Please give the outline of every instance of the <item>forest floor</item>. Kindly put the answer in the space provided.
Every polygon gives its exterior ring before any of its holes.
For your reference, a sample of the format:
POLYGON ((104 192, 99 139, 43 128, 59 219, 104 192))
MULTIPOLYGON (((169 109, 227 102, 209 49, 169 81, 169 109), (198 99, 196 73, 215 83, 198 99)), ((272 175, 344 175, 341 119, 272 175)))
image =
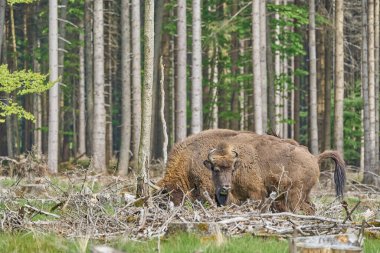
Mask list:
MULTIPOLYGON (((321 181, 312 192, 312 198, 317 212, 312 216, 290 213, 281 213, 261 212, 257 210, 258 202, 248 202, 240 206, 215 207, 211 204, 189 201, 185 197, 181 206, 173 206, 165 194, 156 194, 151 199, 135 198, 135 179, 133 175, 126 177, 98 174, 86 168, 85 160, 65 167, 65 171, 56 176, 45 175, 43 162, 29 156, 22 160, 1 162, 4 176, 0 177, 0 231, 3 238, 12 235, 30 233, 48 236, 53 235, 80 240, 88 243, 91 239, 103 243, 109 243, 120 238, 127 238, 130 242, 153 241, 156 248, 161 238, 169 238, 185 232, 196 234, 202 242, 207 241, 217 245, 222 244, 229 238, 253 235, 258 238, 276 238, 282 242, 295 236, 332 235, 347 233, 363 234, 375 245, 380 246, 380 192, 378 188, 360 184, 362 174, 355 170, 349 170, 346 191, 345 204, 340 203, 334 196, 332 177, 329 171, 323 173, 321 181)), ((163 168, 158 164, 152 167, 151 173, 153 184, 162 176, 163 168)), ((379 251, 367 251, 369 252, 380 252, 380 247, 372 246, 379 251)), ((287 248, 287 243, 281 246, 287 248)))

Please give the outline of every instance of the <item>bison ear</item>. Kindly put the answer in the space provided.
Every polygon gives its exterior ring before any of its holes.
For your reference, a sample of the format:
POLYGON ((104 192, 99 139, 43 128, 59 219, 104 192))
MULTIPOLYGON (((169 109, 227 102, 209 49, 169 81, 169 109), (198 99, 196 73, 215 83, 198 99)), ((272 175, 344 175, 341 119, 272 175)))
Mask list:
POLYGON ((241 164, 241 160, 240 159, 236 159, 234 165, 234 169, 233 167, 234 171, 238 169, 239 168, 241 164))
POLYGON ((208 160, 204 160, 203 164, 206 166, 204 167, 206 167, 210 170, 212 170, 212 163, 208 160))

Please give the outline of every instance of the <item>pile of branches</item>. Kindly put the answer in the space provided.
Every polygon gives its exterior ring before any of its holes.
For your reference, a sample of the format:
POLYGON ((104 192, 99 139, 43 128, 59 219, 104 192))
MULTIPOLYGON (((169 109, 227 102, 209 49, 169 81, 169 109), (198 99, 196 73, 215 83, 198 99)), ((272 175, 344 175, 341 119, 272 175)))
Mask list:
MULTIPOLYGON (((5 231, 28 231, 51 232, 70 237, 81 237, 101 239, 123 236, 138 240, 152 238, 180 230, 201 233, 222 233, 227 236, 232 236, 249 233, 260 236, 269 236, 290 237, 296 234, 304 236, 345 233, 348 229, 357 231, 364 227, 367 231, 380 232, 380 227, 367 222, 353 222, 351 216, 360 203, 353 208, 337 201, 318 207, 317 214, 312 216, 288 213, 259 212, 257 202, 248 202, 239 206, 216 207, 211 203, 192 202, 185 196, 180 206, 174 206, 166 194, 157 194, 149 198, 137 198, 125 191, 130 188, 130 182, 112 177, 104 188, 95 193, 90 186, 101 177, 97 175, 94 176, 86 176, 80 186, 74 184, 66 190, 52 183, 49 178, 40 179, 39 184, 44 186, 45 194, 17 195, 17 189, 20 185, 0 190, 0 201, 3 206, 0 210, 0 230, 5 231)), ((371 213, 367 220, 373 219, 375 214, 371 213)))

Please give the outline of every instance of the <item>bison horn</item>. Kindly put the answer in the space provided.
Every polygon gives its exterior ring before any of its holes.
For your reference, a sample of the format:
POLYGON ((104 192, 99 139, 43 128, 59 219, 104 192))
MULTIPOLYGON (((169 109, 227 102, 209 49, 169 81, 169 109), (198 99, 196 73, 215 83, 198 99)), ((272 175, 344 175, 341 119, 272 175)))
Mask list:
POLYGON ((211 163, 213 161, 212 154, 216 151, 215 147, 213 150, 212 148, 209 152, 208 157, 208 159, 211 163))
POLYGON ((238 157, 238 154, 236 150, 232 150, 232 151, 235 155, 235 158, 238 157))

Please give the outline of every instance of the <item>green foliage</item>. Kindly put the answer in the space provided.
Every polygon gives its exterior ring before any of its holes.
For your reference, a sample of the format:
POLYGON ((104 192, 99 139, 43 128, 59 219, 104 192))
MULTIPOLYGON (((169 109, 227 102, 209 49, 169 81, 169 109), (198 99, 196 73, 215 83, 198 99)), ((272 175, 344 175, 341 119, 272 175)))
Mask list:
POLYGON ((301 28, 309 24, 308 16, 308 12, 306 8, 302 7, 292 4, 282 5, 268 4, 267 7, 269 13, 277 14, 279 18, 271 18, 270 21, 271 33, 273 37, 272 50, 280 53, 281 57, 301 55, 307 55, 303 45, 303 38, 301 33, 294 32, 294 28, 301 28), (278 35, 276 32, 277 28, 279 31, 278 35))
POLYGON ((2 233, 0 237, 0 247, 3 252, 17 252, 21 253, 32 252, 44 252, 48 253, 61 252, 83 252, 79 251, 79 247, 78 241, 67 239, 50 234, 28 233, 2 233))
POLYGON ((362 122, 360 110, 361 111, 363 107, 363 102, 361 97, 360 88, 359 84, 352 93, 347 96, 344 100, 344 156, 346 160, 349 164, 358 165, 360 164, 360 159, 361 139, 363 135, 362 122))
MULTIPOLYGON (((165 252, 169 253, 174 252, 206 252, 210 253, 215 252, 247 252, 268 253, 287 252, 288 244, 286 241, 280 241, 274 238, 263 239, 249 235, 233 238, 225 238, 218 242, 217 235, 212 235, 206 236, 184 233, 177 234, 162 238, 160 244, 160 252, 165 252)), ((145 242, 140 242, 122 241, 117 243, 115 247, 123 250, 127 252, 157 252, 157 239, 145 242)))
MULTIPOLYGON (((225 239, 220 246, 217 244, 215 236, 203 236, 191 234, 176 234, 178 235, 162 238, 160 238, 160 252, 168 253, 171 252, 203 252, 207 253, 226 252, 236 252, 277 253, 288 252, 288 245, 287 241, 273 238, 260 238, 249 235, 225 239)), ((1 233, 0 238, 0 246, 3 252, 17 252, 21 253, 34 252, 90 252, 91 247, 95 245, 104 244, 104 241, 97 241, 86 239, 70 239, 51 234, 33 233, 1 233)), ((113 239, 107 242, 108 245, 127 252, 148 252, 158 252, 158 237, 148 241, 131 241, 124 237, 117 239, 113 239)), ((364 242, 364 252, 373 253, 379 253, 380 243, 380 239, 366 239, 364 242)))
POLYGON ((29 4, 34 2, 38 0, 7 0, 7 2, 9 5, 20 4, 29 4))
POLYGON ((23 95, 30 94, 41 93, 51 88, 55 83, 46 83, 47 75, 43 75, 39 73, 35 73, 29 70, 29 71, 22 70, 11 73, 8 69, 7 65, 0 65, 0 92, 7 94, 8 96, 0 100, 0 122, 4 122, 6 116, 13 115, 17 115, 18 118, 24 118, 28 120, 35 120, 32 114, 26 111, 16 102, 16 98, 23 95))

